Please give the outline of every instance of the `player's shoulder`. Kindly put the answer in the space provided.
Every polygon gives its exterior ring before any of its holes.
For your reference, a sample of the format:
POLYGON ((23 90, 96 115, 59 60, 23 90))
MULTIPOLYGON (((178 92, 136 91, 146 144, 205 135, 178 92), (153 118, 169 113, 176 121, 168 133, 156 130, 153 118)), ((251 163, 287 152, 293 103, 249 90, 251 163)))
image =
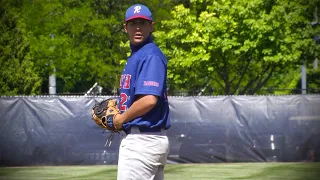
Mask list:
POLYGON ((144 49, 144 56, 148 57, 152 56, 151 57, 153 56, 158 57, 161 59, 166 59, 166 58, 164 54, 160 48, 154 43, 150 43, 146 45, 144 49))

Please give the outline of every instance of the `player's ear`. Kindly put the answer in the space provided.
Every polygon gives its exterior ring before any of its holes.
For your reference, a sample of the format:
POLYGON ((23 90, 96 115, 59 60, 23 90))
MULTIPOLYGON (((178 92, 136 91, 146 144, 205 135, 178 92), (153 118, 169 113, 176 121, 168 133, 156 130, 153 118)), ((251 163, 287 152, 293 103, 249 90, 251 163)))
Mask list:
POLYGON ((124 29, 127 34, 127 24, 125 24, 127 23, 123 24, 124 29))
POLYGON ((154 21, 152 21, 150 25, 151 25, 151 31, 153 31, 154 27, 154 21))

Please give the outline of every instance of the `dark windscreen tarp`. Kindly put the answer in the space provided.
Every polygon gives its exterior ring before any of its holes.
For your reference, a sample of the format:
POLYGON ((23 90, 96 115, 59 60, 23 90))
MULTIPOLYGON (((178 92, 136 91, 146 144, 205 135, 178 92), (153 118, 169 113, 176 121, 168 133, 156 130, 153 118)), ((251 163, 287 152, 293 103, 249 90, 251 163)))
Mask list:
MULTIPOLYGON (((293 95, 291 96, 229 96, 169 97, 172 126, 168 131, 170 142, 170 153, 168 159, 169 163, 250 162, 279 161, 301 161, 306 160, 311 149, 319 154, 320 148, 320 95, 293 95)), ((121 139, 121 134, 116 134, 110 147, 104 147, 105 143, 110 133, 100 128, 91 120, 90 109, 97 102, 110 97, 105 96, 97 97, 67 96, 26 97, 0 97, 0 162, 1 166, 20 165, 35 165, 39 164, 48 165, 93 164, 117 164, 118 150, 121 139)))

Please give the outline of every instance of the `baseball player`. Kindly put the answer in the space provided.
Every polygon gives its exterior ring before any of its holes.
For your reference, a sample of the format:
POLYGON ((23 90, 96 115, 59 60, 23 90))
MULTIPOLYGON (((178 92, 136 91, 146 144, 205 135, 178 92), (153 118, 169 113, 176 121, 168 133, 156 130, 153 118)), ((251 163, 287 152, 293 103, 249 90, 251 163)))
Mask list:
POLYGON ((169 148, 169 141, 165 131, 170 128, 171 124, 169 116, 169 107, 166 93, 167 85, 167 60, 165 56, 159 48, 153 41, 151 36, 154 26, 152 14, 148 8, 141 4, 137 4, 128 8, 125 15, 125 19, 124 28, 129 37, 131 50, 131 55, 127 60, 126 64, 122 72, 120 80, 120 97, 119 108, 121 113, 115 116, 113 121, 114 125, 117 129, 122 129, 126 134, 122 140, 119 150, 118 171, 118 180, 139 180, 164 179, 164 168, 167 159, 169 148))

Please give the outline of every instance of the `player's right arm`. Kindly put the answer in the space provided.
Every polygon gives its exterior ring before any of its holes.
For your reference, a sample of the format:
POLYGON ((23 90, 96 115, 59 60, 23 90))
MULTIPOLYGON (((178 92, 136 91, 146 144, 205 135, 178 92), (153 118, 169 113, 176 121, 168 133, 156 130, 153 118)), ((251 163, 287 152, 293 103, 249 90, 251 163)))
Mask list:
POLYGON ((137 98, 127 111, 123 112, 122 114, 118 114, 115 118, 114 121, 114 125, 118 128, 116 129, 120 129, 124 123, 128 122, 138 117, 142 116, 150 111, 157 103, 158 97, 154 95, 137 95, 137 98))

